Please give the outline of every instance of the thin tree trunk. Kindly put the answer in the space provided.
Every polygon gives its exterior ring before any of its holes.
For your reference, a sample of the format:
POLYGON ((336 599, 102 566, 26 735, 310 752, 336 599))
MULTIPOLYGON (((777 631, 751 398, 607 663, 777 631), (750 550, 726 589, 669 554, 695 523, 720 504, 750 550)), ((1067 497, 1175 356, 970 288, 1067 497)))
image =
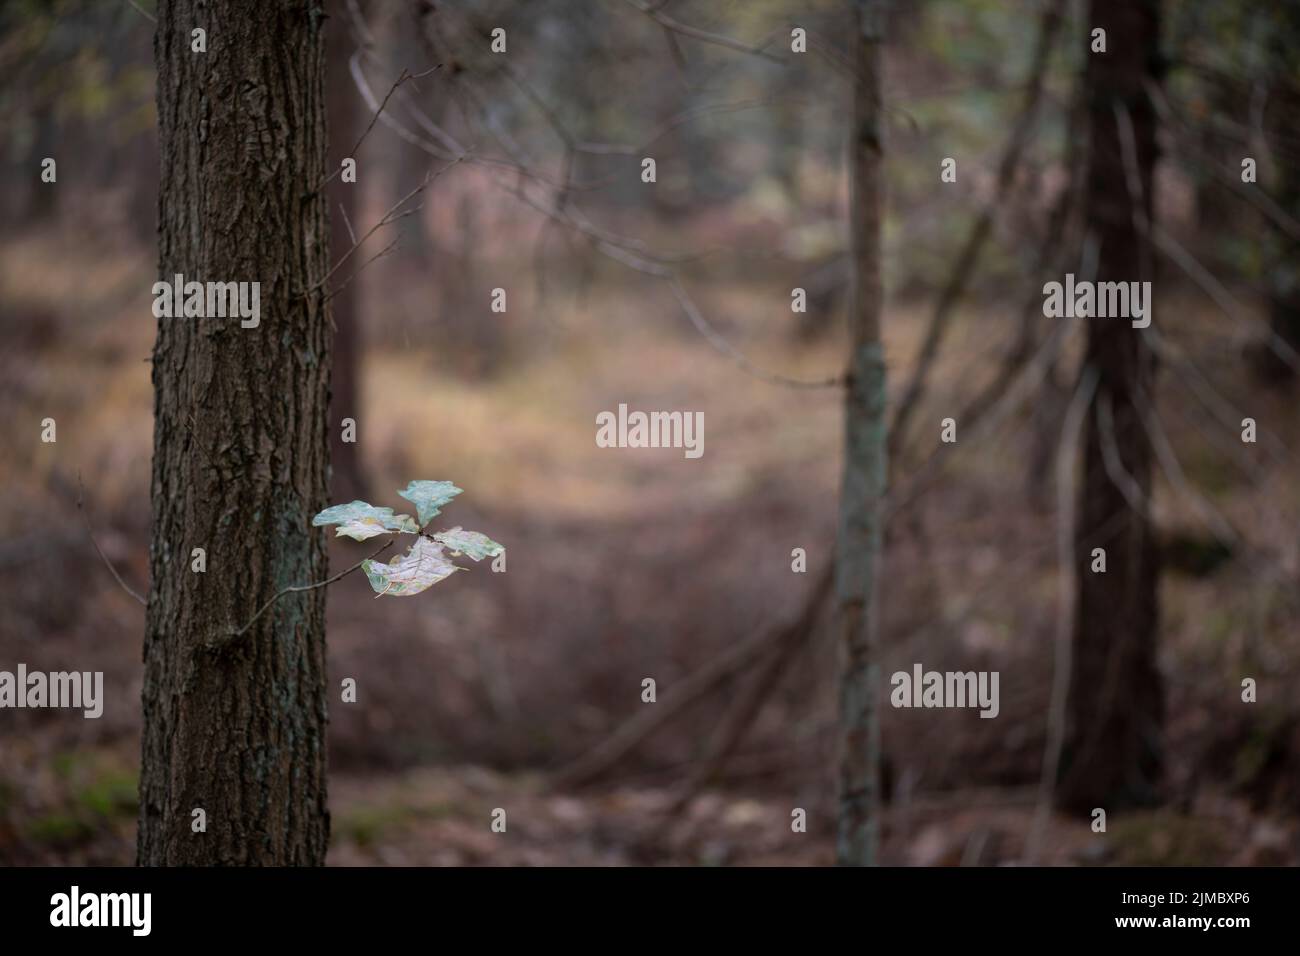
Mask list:
MULTIPOLYGON (((431 60, 422 41, 422 15, 436 16, 436 9, 413 4, 400 4, 389 13, 384 39, 388 63, 421 73, 439 62, 451 62, 437 58, 431 60)), ((421 182, 435 161, 430 154, 385 130, 388 134, 381 139, 388 159, 387 171, 389 198, 386 207, 400 200, 421 182)), ((402 218, 395 226, 399 239, 397 258, 414 267, 423 277, 431 274, 436 260, 433 239, 423 212, 402 218)), ((449 81, 443 76, 435 75, 411 83, 407 91, 436 124, 446 125, 448 118, 446 87, 449 81)))
POLYGON ((47 98, 43 98, 34 114, 35 134, 31 141, 24 169, 29 172, 30 192, 25 212, 27 224, 44 223, 53 217, 56 210, 59 190, 56 185, 43 182, 41 178, 42 163, 45 158, 54 158, 57 152, 55 146, 58 139, 58 132, 53 105, 47 98))
MULTIPOLYGON (((1158 567, 1152 523, 1144 506, 1151 496, 1151 450, 1137 402, 1153 394, 1154 359, 1141 331, 1122 318, 1090 318, 1084 366, 1096 369, 1099 385, 1086 421, 1084 467, 1075 534, 1076 607, 1066 733, 1057 798, 1060 807, 1077 812, 1144 804, 1154 799, 1162 768, 1161 730, 1164 698, 1156 660, 1158 567), (1140 491, 1141 501, 1131 502, 1106 469, 1105 449, 1113 439, 1122 468, 1140 491), (1105 549, 1105 571, 1092 571, 1094 548, 1105 549), (1111 416, 1098 415, 1103 403, 1109 403, 1111 416)), ((1089 53, 1085 75, 1091 147, 1085 185, 1086 228, 1098 245, 1097 282, 1151 280, 1152 256, 1134 215, 1151 216, 1156 144, 1154 111, 1144 84, 1158 78, 1159 0, 1092 0, 1087 25, 1106 29, 1107 53, 1089 53), (1126 165, 1123 123, 1130 117, 1135 148, 1126 165), (1132 195, 1127 173, 1131 171, 1140 179, 1141 196, 1132 195)))
MULTIPOLYGON (((1296 71, 1297 46, 1300 42, 1300 10, 1282 4, 1269 42, 1268 57, 1272 68, 1269 74, 1269 96, 1263 124, 1266 143, 1272 155, 1274 172, 1273 192, 1278 203, 1289 216, 1300 217, 1300 176, 1295 168, 1295 157, 1300 151, 1300 136, 1296 129, 1296 116, 1300 114, 1300 83, 1296 71)), ((1263 380, 1277 384, 1292 383, 1296 376, 1296 368, 1277 354, 1276 348, 1300 350, 1300 243, 1278 229, 1276 236, 1275 257, 1269 281, 1270 331, 1283 343, 1277 347, 1267 346, 1259 350, 1258 369, 1263 380)))
POLYGON ((322 284, 327 269, 328 237, 324 191, 325 129, 321 16, 313 3, 259 0, 164 0, 158 5, 155 49, 161 166, 158 268, 165 281, 260 281, 260 325, 245 329, 238 318, 160 318, 153 360, 155 399, 151 564, 145 643, 144 716, 138 856, 140 865, 321 865, 326 852, 324 589, 295 594, 274 604, 235 645, 213 652, 203 645, 242 625, 281 587, 324 579, 327 567, 323 533, 310 527, 311 516, 325 503, 329 447, 326 429, 331 347, 322 284), (191 30, 206 29, 207 53, 191 52, 191 30), (206 572, 192 571, 194 548, 206 550, 206 572), (197 832, 198 810, 203 810, 207 832, 197 832))
POLYGON ((881 340, 882 291, 880 265, 882 132, 880 87, 883 5, 879 0, 859 0, 855 5, 855 79, 853 125, 849 141, 850 209, 852 240, 853 300, 850 312, 851 349, 849 386, 846 391, 844 455, 836 565, 836 604, 844 656, 841 683, 841 752, 837 860, 841 865, 871 865, 877 861, 880 758, 878 695, 878 611, 876 598, 882 537, 881 504, 886 478, 885 368, 881 340))
MULTIPOLYGON (((340 289, 330 300, 334 330, 333 367, 329 422, 331 451, 331 499, 344 502, 366 497, 366 487, 358 449, 358 441, 343 441, 342 420, 350 417, 357 425, 355 437, 359 439, 370 432, 361 425, 359 379, 362 343, 359 322, 359 283, 345 281, 347 276, 339 276, 340 289)), ((326 38, 330 173, 334 172, 361 135, 363 128, 359 98, 349 70, 349 59, 354 47, 348 29, 344 3, 339 0, 331 4, 326 38)), ((328 188, 331 261, 339 262, 355 242, 361 182, 344 183, 341 175, 334 177, 328 188)))

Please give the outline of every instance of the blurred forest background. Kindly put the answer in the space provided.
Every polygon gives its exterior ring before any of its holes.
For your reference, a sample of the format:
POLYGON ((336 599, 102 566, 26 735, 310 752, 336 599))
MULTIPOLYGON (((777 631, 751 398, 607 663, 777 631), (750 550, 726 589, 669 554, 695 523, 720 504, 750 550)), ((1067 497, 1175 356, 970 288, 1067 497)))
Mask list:
MULTIPOLYGON (((356 152, 358 180, 330 194, 336 252, 387 218, 340 273, 357 273, 336 298, 335 416, 357 419, 357 444, 335 447, 333 500, 390 503, 410 478, 450 479, 466 489, 451 518, 508 545, 507 574, 480 565, 415 601, 376 600, 358 574, 329 588, 331 864, 829 863, 834 834, 837 644, 814 592, 833 556, 844 410, 838 389, 785 389, 746 372, 699 333, 691 313, 760 368, 811 381, 843 373, 848 295, 846 4, 833 0, 547 0, 359 0, 330 10, 327 80, 331 170, 359 139, 391 89, 390 105, 356 152), (594 416, 619 405, 704 412, 706 454, 597 448, 594 416), (673 280, 593 247, 591 232, 624 236, 666 253, 673 280), (661 721, 620 749, 592 750, 651 706, 661 721), (798 635, 745 658, 736 652, 775 626, 798 635), (736 49, 666 27, 658 16, 750 49, 736 49), (488 830, 493 807, 509 809, 509 839, 488 830), (671 692, 702 672, 714 677, 686 701, 671 692), (808 54, 789 55, 791 27, 807 30, 808 54), (337 702, 343 677, 358 680, 358 704, 337 702), (509 58, 489 52, 495 27, 507 30, 509 58), (443 161, 449 136, 477 161, 443 161), (791 573, 791 549, 807 549, 808 573, 791 573), (807 289, 807 313, 791 312, 792 288, 807 289), (644 677, 658 681, 659 702, 641 702, 644 677), (794 807, 807 809, 808 833, 791 832, 794 807), (656 158, 657 183, 641 182, 644 156, 656 158), (507 290, 508 311, 491 311, 492 289, 507 290)), ((885 863, 999 864, 1022 860, 1039 798, 1058 611, 1056 454, 1082 347, 1077 324, 1030 387, 1000 408, 986 434, 968 430, 936 468, 940 424, 1042 347, 1061 322, 1042 317, 1042 282, 1079 269, 1077 102, 1089 24, 1070 2, 1035 81, 1042 6, 1029 0, 936 0, 895 5, 887 30, 883 334, 894 400, 915 368, 937 308, 952 320, 890 467, 910 493, 888 528, 882 594, 883 672, 926 666, 1001 671, 1001 715, 884 708, 885 863), (1032 84, 1041 96, 1005 183, 998 176, 1032 84), (983 216, 989 223, 972 268, 960 265, 983 216), (943 158, 957 158, 957 183, 939 182, 943 158)), ((1161 364, 1154 400, 1163 434, 1151 503, 1162 557, 1159 662, 1165 681, 1168 767, 1162 805, 1114 815, 1101 835, 1082 817, 1052 814, 1037 859, 1057 864, 1295 864, 1300 856, 1300 557, 1297 533, 1300 381, 1270 342, 1296 342, 1300 39, 1292 3, 1187 2, 1165 4, 1155 220, 1168 238, 1155 286, 1161 364), (1242 706, 1241 678, 1258 681, 1259 703, 1242 706), (1257 419, 1259 442, 1241 442, 1241 418, 1257 419), (1258 160, 1258 185, 1240 181, 1245 156, 1258 160)), ((132 588, 147 588, 157 205, 159 168, 150 0, 10 0, 0 8, 0 407, 8 452, 0 458, 0 667, 105 671, 103 719, 57 710, 0 712, 0 863, 127 863, 135 856, 143 611, 104 569, 77 508, 80 480, 95 539, 132 588), (41 183, 42 158, 57 157, 57 185, 41 183), (43 418, 57 420, 57 444, 38 441, 43 418)), ((338 571, 369 553, 364 545, 330 540, 331 567, 338 571)))

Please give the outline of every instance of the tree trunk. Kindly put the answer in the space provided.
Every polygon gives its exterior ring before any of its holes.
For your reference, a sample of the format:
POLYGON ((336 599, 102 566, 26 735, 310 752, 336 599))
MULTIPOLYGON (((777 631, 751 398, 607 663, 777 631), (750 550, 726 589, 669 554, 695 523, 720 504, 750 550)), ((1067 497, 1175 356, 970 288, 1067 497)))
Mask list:
MULTIPOLYGON (((431 59, 422 40, 422 7, 412 4, 399 4, 389 15, 384 32, 386 62, 417 74, 445 60, 437 57, 431 59)), ((387 130, 375 130, 380 135, 388 161, 387 173, 389 198, 386 207, 399 201, 421 182, 434 164, 441 165, 432 155, 387 130)), ((422 276, 427 276, 435 259, 432 237, 423 211, 397 221, 394 228, 399 239, 396 258, 413 267, 422 276)), ((442 75, 435 74, 409 84, 406 90, 437 125, 446 126, 448 118, 446 87, 449 81, 442 75)), ((437 15, 430 4, 427 16, 437 15)))
MULTIPOLYGON (((1113 440, 1120 464, 1149 504, 1151 491, 1151 449, 1138 402, 1153 399, 1154 359, 1142 332, 1122 318, 1090 318, 1084 363, 1098 372, 1098 386, 1086 423, 1083 478, 1074 537, 1077 590, 1067 722, 1057 800, 1064 809, 1077 812, 1145 804, 1155 799, 1162 768, 1162 688, 1156 661, 1158 567, 1152 525, 1147 512, 1131 503, 1107 471, 1105 450, 1113 440), (1092 571, 1094 548, 1105 549, 1105 572, 1092 571), (1108 402, 1111 415, 1098 412, 1108 402)), ((1087 25, 1106 29, 1107 53, 1088 53, 1085 76, 1091 148, 1085 188, 1087 230, 1099 245, 1096 282, 1151 280, 1152 252, 1135 219, 1135 211, 1151 221, 1156 122, 1145 84, 1158 78, 1159 0, 1092 0, 1087 25), (1121 115, 1131 116, 1136 152, 1126 165, 1121 115), (1125 171, 1135 165, 1142 197, 1131 196, 1125 171)))
MULTIPOLYGON (((1279 5, 1268 45, 1268 98, 1263 125, 1274 172, 1272 190, 1278 204, 1290 217, 1300 217, 1300 178, 1293 159, 1300 150, 1300 136, 1297 132, 1295 119, 1300 109, 1300 85, 1297 68, 1297 46, 1300 42, 1300 11, 1289 5, 1279 5)), ((1280 229, 1275 231, 1275 243, 1270 243, 1273 261, 1268 284, 1269 293, 1270 331, 1281 341, 1258 349, 1257 368, 1261 379, 1272 384, 1289 384, 1297 377, 1292 353, 1300 350, 1300 243, 1280 229)))
POLYGON ((158 5, 155 44, 160 151, 159 268, 164 281, 260 281, 260 325, 245 329, 238 318, 160 318, 153 360, 155 427, 152 484, 151 576, 144 647, 143 732, 138 860, 141 865, 257 865, 322 864, 326 845, 324 588, 291 595, 276 602, 237 640, 228 638, 282 587, 325 579, 327 567, 323 532, 310 528, 311 517, 325 504, 328 463, 327 410, 331 344, 324 300, 328 237, 324 192, 325 128, 320 14, 313 3, 263 0, 164 0, 158 5), (191 30, 206 29, 207 53, 191 52, 191 30), (192 570, 194 548, 206 549, 206 572, 192 570), (199 808, 204 812, 207 832, 196 832, 199 808))
MULTIPOLYGON (((330 483, 332 500, 344 502, 368 496, 357 441, 343 441, 342 419, 351 418, 357 423, 356 439, 368 434, 360 419, 359 373, 362 344, 358 312, 358 282, 343 282, 364 260, 356 256, 334 278, 340 289, 330 300, 334 331, 333 366, 329 422, 332 465, 330 483)), ((327 171, 333 174, 363 132, 359 96, 349 70, 349 60, 354 48, 347 26, 345 5, 340 0, 331 4, 327 26, 327 102, 331 168, 327 171)), ((327 194, 330 206, 330 261, 338 263, 353 245, 358 218, 360 182, 345 183, 339 174, 330 181, 327 194)))
POLYGON ((852 240, 853 300, 850 312, 851 347, 850 381, 846 391, 844 453, 836 565, 837 618, 844 643, 841 682, 841 753, 837 861, 842 865, 872 865, 877 859, 880 749, 878 699, 878 613, 876 597, 882 536, 881 505, 886 476, 885 370, 880 332, 882 303, 880 264, 882 138, 880 77, 883 4, 878 0, 859 0, 855 5, 856 73, 853 124, 849 140, 850 210, 852 240))
POLYGON ((44 182, 41 177, 43 159, 57 157, 59 152, 56 148, 58 133, 53 104, 44 97, 35 110, 33 120, 34 132, 24 167, 25 174, 29 177, 30 193, 25 212, 26 224, 33 225, 51 220, 56 210, 58 197, 58 186, 44 182))

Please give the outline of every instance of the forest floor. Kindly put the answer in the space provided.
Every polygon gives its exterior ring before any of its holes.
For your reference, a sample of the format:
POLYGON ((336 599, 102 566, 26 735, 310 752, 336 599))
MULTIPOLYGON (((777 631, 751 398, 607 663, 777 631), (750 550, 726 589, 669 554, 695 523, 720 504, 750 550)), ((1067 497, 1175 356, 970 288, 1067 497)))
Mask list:
MULTIPOLYGON (((466 490, 444 516, 507 544, 507 573, 476 566, 417 599, 375 601, 359 574, 332 585, 328 603, 333 864, 822 864, 833 859, 836 646, 821 626, 789 665, 718 780, 677 810, 673 804, 741 685, 733 680, 678 715, 590 788, 548 793, 545 774, 577 758, 644 706, 641 680, 654 677, 663 701, 677 682, 746 637, 796 615, 833 546, 841 426, 836 393, 778 389, 745 375, 688 329, 665 289, 596 286, 587 297, 534 310, 527 294, 511 301, 508 361, 492 376, 472 378, 449 366, 417 298, 393 298, 365 359, 360 440, 372 503, 399 506, 395 491, 414 478, 451 479, 466 490), (593 444, 595 414, 619 405, 705 412, 704 458, 651 449, 612 453, 593 444), (358 703, 341 703, 336 690, 344 677, 357 679, 358 703), (807 550, 809 574, 791 573, 793 548, 807 550), (494 809, 506 810, 506 833, 491 830, 494 809), (807 833, 791 829, 794 810, 806 810, 807 833)), ((104 671, 107 701, 101 720, 50 711, 7 711, 0 740, 0 863, 130 863, 133 857, 143 613, 97 558, 76 505, 79 474, 96 540, 131 586, 147 581, 152 261, 82 244, 72 255, 52 236, 2 250, 0 301, 11 316, 0 343, 0 411, 16 436, 0 466, 0 666, 104 671), (58 444, 36 442, 44 417, 58 419, 58 444)), ((1157 403, 1185 477, 1158 475, 1155 507, 1168 567, 1161 583, 1161 666, 1167 689, 1168 801, 1157 810, 1111 815, 1103 835, 1085 820, 1050 816, 1036 836, 1039 862, 1300 864, 1300 702, 1296 701, 1300 485, 1294 479, 1300 424, 1292 395, 1254 387, 1242 358, 1243 332, 1192 299, 1164 302, 1178 346, 1212 382, 1222 415, 1196 397, 1204 387, 1188 368, 1164 367, 1157 403), (1240 539, 1226 546, 1206 531, 1205 503, 1224 514, 1240 539), (1229 426, 1249 412, 1267 437, 1247 448, 1229 426), (1258 680, 1259 703, 1242 704, 1240 681, 1258 680)), ((1058 598, 1052 458, 1068 392, 1047 386, 990 438, 969 441, 890 538, 884 625, 887 671, 935 660, 948 670, 999 669, 1002 713, 886 711, 884 731, 891 780, 884 857, 901 864, 1006 864, 1027 860, 1046 734, 1058 598)), ((906 475, 938 438, 939 427, 990 374, 1012 332, 1005 308, 972 306, 945 349, 900 468, 906 475)), ((701 299, 716 314, 747 317, 723 327, 758 363, 790 375, 822 378, 843 366, 839 342, 792 343, 782 310, 727 287, 701 299)), ((897 303, 886 318, 893 389, 902 385, 929 315, 924 303, 897 303)), ((356 562, 363 546, 332 543, 333 568, 356 562)))
MULTIPOLYGON (((630 783, 574 793, 547 793, 538 774, 508 775, 481 767, 451 766, 384 774, 334 774, 331 785, 332 831, 329 865, 435 866, 826 865, 834 860, 829 808, 808 808, 806 833, 794 829, 792 801, 764 788, 705 790, 680 811, 670 812, 675 794, 668 786, 630 783), (505 832, 492 829, 495 811, 504 810, 505 832)), ((883 860, 888 864, 921 866, 1044 865, 1294 865, 1297 829, 1293 820, 1253 812, 1244 800, 1205 801, 1187 810, 1169 808, 1119 816, 1100 834, 1085 823, 1050 815, 1039 832, 1036 853, 1027 847, 1036 803, 1033 790, 984 789, 923 796, 886 810, 883 860)), ((7 783, 0 792, 0 862, 6 865, 132 865, 135 851, 135 778, 129 757, 102 751, 82 751, 43 762, 40 769, 6 766, 7 783), (21 789, 9 774, 24 769, 21 789)))

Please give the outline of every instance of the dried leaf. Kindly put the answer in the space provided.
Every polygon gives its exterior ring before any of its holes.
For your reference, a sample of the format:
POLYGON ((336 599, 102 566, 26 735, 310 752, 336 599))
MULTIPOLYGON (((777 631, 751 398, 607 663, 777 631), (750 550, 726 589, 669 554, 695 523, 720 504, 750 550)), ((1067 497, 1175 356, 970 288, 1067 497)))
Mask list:
POLYGON ((397 493, 416 505, 420 526, 424 526, 435 516, 440 513, 440 508, 463 491, 449 481, 412 480, 405 489, 397 493))
POLYGON ((451 529, 433 534, 433 538, 446 545, 453 555, 462 553, 475 561, 488 557, 493 557, 503 552, 505 547, 480 533, 465 531, 458 526, 451 529))
POLYGON ((313 518, 312 526, 339 525, 335 536, 345 536, 360 541, 391 532, 418 533, 419 527, 409 515, 394 515, 391 508, 373 506, 363 501, 358 500, 344 505, 338 505, 325 509, 313 518))
POLYGON ((377 595, 406 596, 417 594, 461 569, 449 561, 443 553, 443 546, 420 536, 405 555, 396 557, 386 564, 371 560, 363 562, 362 567, 377 595))

